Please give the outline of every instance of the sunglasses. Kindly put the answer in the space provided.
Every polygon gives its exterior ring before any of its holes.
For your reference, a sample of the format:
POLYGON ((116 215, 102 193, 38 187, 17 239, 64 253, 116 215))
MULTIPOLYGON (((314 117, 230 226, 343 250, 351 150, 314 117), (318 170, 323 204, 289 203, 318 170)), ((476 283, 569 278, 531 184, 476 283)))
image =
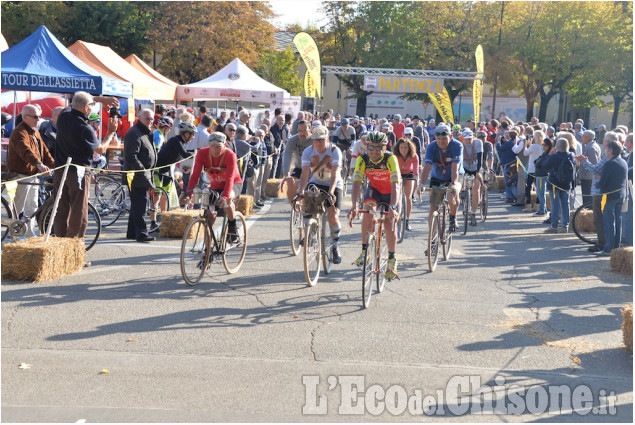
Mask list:
POLYGON ((42 117, 38 115, 24 115, 26 116, 34 118, 38 120, 42 117))
POLYGON ((234 132, 236 132, 236 129, 232 129, 230 128, 228 129, 227 130, 227 131, 234 132))
POLYGON ((384 149, 384 146, 378 146, 368 145, 367 149, 370 151, 380 151, 384 149))
POLYGON ((444 132, 436 133, 435 131, 435 137, 448 137, 449 135, 449 133, 448 132, 444 132))

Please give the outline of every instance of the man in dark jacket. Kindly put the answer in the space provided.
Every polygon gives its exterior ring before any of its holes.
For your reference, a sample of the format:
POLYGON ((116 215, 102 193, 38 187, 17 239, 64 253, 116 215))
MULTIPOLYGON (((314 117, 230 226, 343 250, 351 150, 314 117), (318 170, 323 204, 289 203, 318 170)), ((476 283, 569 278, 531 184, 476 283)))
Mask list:
POLYGON ((285 119, 283 115, 278 115, 276 118, 275 124, 271 127, 270 132, 273 137, 274 148, 272 162, 273 160, 272 178, 279 178, 282 174, 282 168, 279 159, 280 156, 283 152, 286 141, 289 136, 289 127, 285 123, 285 119))
POLYGON ((606 239, 606 243, 602 251, 597 252, 597 256, 609 256, 613 248, 619 247, 622 231, 622 220, 621 211, 624 200, 627 175, 628 170, 626 162, 622 159, 620 155, 622 148, 621 143, 614 141, 610 141, 607 146, 606 153, 607 160, 602 170, 599 185, 601 191, 606 200, 602 213, 604 232, 606 239))
POLYGON ((152 132, 150 128, 153 120, 153 112, 149 109, 143 109, 137 123, 129 129, 124 138, 124 170, 128 171, 137 170, 147 170, 128 173, 124 176, 129 187, 131 204, 127 232, 127 239, 135 239, 139 242, 149 242, 156 239, 148 235, 147 225, 144 217, 148 200, 148 189, 154 188, 151 168, 156 167, 157 157, 153 141, 152 132))

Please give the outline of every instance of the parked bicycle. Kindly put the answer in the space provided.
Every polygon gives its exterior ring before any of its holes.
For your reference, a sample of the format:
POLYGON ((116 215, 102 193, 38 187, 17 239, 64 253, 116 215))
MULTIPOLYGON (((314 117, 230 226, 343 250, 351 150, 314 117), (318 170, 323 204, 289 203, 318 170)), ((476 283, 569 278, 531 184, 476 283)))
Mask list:
POLYGON ((449 211, 448 190, 447 184, 430 188, 432 192, 430 199, 430 203, 437 206, 437 211, 433 212, 429 222, 428 243, 427 253, 429 269, 434 273, 438 260, 439 249, 441 245, 443 252, 444 260, 449 260, 451 254, 452 238, 452 234, 449 230, 449 211))
MULTIPOLYGON (((361 214, 370 214, 372 217, 372 229, 368 233, 368 243, 362 267, 362 303, 365 309, 369 307, 371 298, 373 281, 376 283, 377 292, 381 293, 385 286, 386 279, 385 274, 388 261, 388 250, 386 241, 385 230, 383 226, 384 216, 388 215, 389 204, 380 203, 376 210, 363 209, 357 211, 361 214)), ((349 225, 353 228, 353 218, 350 218, 349 225)))
MULTIPOLYGON (((115 223, 120 216, 127 214, 130 210, 130 197, 127 185, 114 181, 105 184, 96 197, 96 206, 102 218, 102 226, 106 227, 115 223)), ((161 188, 152 188, 148 190, 148 201, 146 205, 146 211, 151 221, 155 221, 160 227, 162 212, 162 205, 165 205, 166 211, 170 211, 170 206, 169 196, 165 190, 161 188)))
POLYGON ((217 193, 206 188, 202 189, 197 188, 187 194, 192 193, 191 205, 201 205, 201 215, 193 219, 185 229, 182 241, 180 255, 180 266, 182 275, 186 283, 191 286, 196 285, 214 261, 221 262, 228 273, 232 274, 238 272, 245 258, 247 243, 247 228, 245 218, 239 211, 235 211, 236 233, 229 233, 229 222, 222 209, 215 210, 221 199, 217 193), (222 222, 216 220, 219 215, 223 217, 222 222))

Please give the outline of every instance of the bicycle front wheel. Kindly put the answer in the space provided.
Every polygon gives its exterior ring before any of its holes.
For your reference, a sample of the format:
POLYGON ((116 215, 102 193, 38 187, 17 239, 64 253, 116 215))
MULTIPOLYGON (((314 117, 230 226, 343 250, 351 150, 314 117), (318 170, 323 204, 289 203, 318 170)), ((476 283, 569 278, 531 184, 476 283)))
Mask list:
POLYGON ((378 263, 376 278, 376 282, 377 290, 379 293, 383 292, 385 286, 386 280, 385 274, 388 262, 388 250, 385 236, 385 232, 382 231, 381 238, 377 240, 376 256, 376 260, 378 263))
POLYGON ((468 228, 468 223, 470 219, 471 199, 471 189, 466 189, 465 192, 464 201, 465 203, 463 207, 463 216, 464 220, 463 227, 464 227, 463 231, 463 235, 466 235, 468 228))
POLYGON ((184 231, 184 235, 182 241, 180 255, 180 266, 182 275, 185 281, 188 285, 192 286, 198 283, 207 269, 209 264, 210 257, 211 235, 209 228, 204 217, 198 217, 191 221, 184 231))
POLYGON ((363 266, 362 299, 364 308, 368 308, 372 293, 372 286, 376 271, 376 250, 375 235, 369 235, 368 245, 365 254, 363 266))
POLYGON ((114 223, 118 219, 125 209, 126 194, 121 183, 111 181, 103 185, 95 197, 95 206, 100 215, 102 226, 106 227, 114 223))
POLYGON ((321 253, 319 229, 318 223, 315 219, 311 219, 308 225, 305 233, 304 248, 304 271, 306 280, 309 286, 315 286, 318 280, 321 266, 320 261, 321 253))
MULTIPOLYGON (((86 251, 90 250, 95 244, 100 236, 101 228, 101 218, 95 207, 90 203, 88 203, 88 221, 86 231, 83 239, 86 251)), ((41 234, 44 235, 47 229, 51 218, 53 207, 53 198, 49 198, 48 204, 43 209, 38 225, 41 234)), ((55 236, 55 229, 53 225, 50 235, 55 236)))
POLYGON ((434 272, 438 261, 439 247, 439 214, 435 211, 433 214, 429 223, 428 240, 428 246, 427 251, 428 263, 430 272, 434 272))
POLYGON ((224 240, 222 241, 223 251, 222 259, 224 267, 228 273, 232 274, 237 272, 240 268, 245 258, 247 243, 247 229, 246 222, 243 215, 236 210, 235 215, 236 229, 234 235, 230 234, 227 227, 225 231, 224 240))
POLYGON ((581 240, 589 244, 597 245, 597 234, 593 219, 593 210, 591 205, 582 205, 576 209, 571 220, 571 225, 576 235, 581 240))
POLYGON ((5 238, 9 235, 10 231, 9 227, 9 223, 13 218, 12 210, 8 201, 3 197, 1 198, 2 208, 2 213, 1 220, 2 218, 1 233, 1 241, 4 242, 5 238))
POLYGON ((331 236, 330 226, 328 219, 328 215, 325 211, 321 218, 322 222, 321 231, 322 261, 322 265, 325 273, 328 274, 331 272, 333 255, 333 244, 334 242, 331 236))
POLYGON ((399 215, 397 225, 397 242, 400 243, 402 242, 405 236, 406 206, 406 196, 403 192, 401 202, 399 215))
POLYGON ((480 210, 481 218, 482 222, 485 222, 487 217, 488 209, 488 187, 486 184, 482 184, 481 187, 481 195, 480 210))
POLYGON ((290 221, 290 233, 291 249, 294 256, 298 255, 302 246, 303 224, 303 216, 301 207, 299 202, 292 206, 290 221))
POLYGON ((449 223, 448 206, 446 205, 442 208, 444 208, 444 212, 442 221, 443 229, 443 238, 442 242, 444 260, 446 261, 450 259, 452 243, 453 235, 449 230, 449 223))

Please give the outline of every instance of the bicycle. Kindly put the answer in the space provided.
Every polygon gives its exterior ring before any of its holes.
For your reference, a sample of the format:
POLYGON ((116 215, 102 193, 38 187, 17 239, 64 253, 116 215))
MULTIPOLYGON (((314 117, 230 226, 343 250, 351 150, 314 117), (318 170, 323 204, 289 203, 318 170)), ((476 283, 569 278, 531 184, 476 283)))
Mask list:
POLYGON ((303 206, 296 195, 293 199, 291 206, 290 229, 290 239, 292 252, 294 256, 298 255, 303 245, 302 240, 304 232, 303 215, 303 206))
POLYGON ((485 222, 487 217, 488 211, 488 194, 491 182, 494 177, 493 172, 487 170, 482 173, 482 182, 480 190, 480 204, 479 206, 481 221, 485 222))
POLYGON ((449 231, 449 204, 447 198, 447 185, 431 187, 430 189, 432 192, 430 202, 431 205, 436 205, 438 211, 434 211, 429 222, 428 243, 427 255, 430 272, 434 272, 438 261, 439 245, 442 245, 443 255, 445 261, 449 260, 451 254, 452 238, 452 232, 449 231))
MULTIPOLYGON (((130 212, 130 198, 128 186, 119 182, 113 181, 104 185, 96 197, 96 202, 97 208, 102 216, 102 226, 106 227, 115 223, 120 216, 130 212)), ((166 211, 170 211, 170 203, 168 193, 162 188, 150 188, 148 191, 148 200, 146 206, 146 212, 149 214, 154 212, 157 225, 160 225, 162 212, 161 205, 162 201, 166 206, 166 211)))
POLYGON ((461 198, 464 203, 463 208, 463 216, 464 222, 463 235, 467 235, 468 224, 470 221, 471 207, 471 203, 472 189, 474 184, 475 176, 466 173, 464 176, 464 181, 462 191, 463 192, 461 198))
MULTIPOLYGON (((383 292, 386 280, 385 274, 388 261, 388 251, 383 223, 383 217, 388 215, 388 204, 381 203, 376 210, 363 209, 358 211, 361 214, 370 214, 372 217, 372 231, 368 231, 368 243, 362 267, 362 303, 365 309, 369 306, 372 293, 373 278, 375 279, 377 291, 379 293, 383 292)), ((349 226, 353 228, 353 217, 350 217, 349 226)))
POLYGON ((206 188, 202 189, 197 189, 188 192, 193 194, 191 203, 200 205, 202 210, 201 215, 193 219, 185 229, 182 241, 180 255, 180 267, 183 278, 188 285, 193 286, 199 282, 203 275, 210 267, 213 261, 221 262, 228 274, 233 274, 238 272, 245 258, 247 243, 247 228, 245 218, 239 211, 235 211, 236 230, 235 234, 228 233, 229 223, 226 214, 222 214, 223 220, 220 225, 216 223, 216 219, 219 214, 215 208, 221 199, 217 193, 206 188))
POLYGON ((595 226, 592 219, 593 215, 593 209, 591 204, 583 204, 576 209, 570 221, 570 223, 577 237, 584 242, 589 244, 596 245, 598 241, 595 226), (581 218, 591 216, 591 224, 588 219, 581 218))
MULTIPOLYGON (((52 213, 55 198, 50 196, 44 200, 34 213, 20 220, 13 202, 8 195, 2 195, 1 199, 2 209, 2 222, 1 239, 3 243, 8 236, 15 240, 16 238, 24 236, 27 230, 27 221, 33 218, 37 219, 38 228, 41 235, 46 233, 52 213)), ((89 201, 88 206, 88 224, 84 238, 84 243, 87 251, 93 247, 99 238, 101 230, 101 220, 99 214, 94 206, 89 201)), ((53 188, 53 183, 22 183, 18 182, 18 184, 24 184, 37 185, 46 188, 53 188)), ((2 183, 2 193, 6 188, 6 183, 2 183)), ((55 236, 54 226, 51 231, 51 235, 55 236)))
POLYGON ((404 188, 404 183, 402 179, 401 190, 401 201, 399 205, 399 215, 397 223, 397 242, 400 243, 402 242, 405 236, 406 227, 407 211, 407 206, 406 202, 407 202, 406 196, 404 188))
POLYGON ((333 256, 332 252, 334 243, 331 236, 327 210, 325 203, 326 197, 330 196, 329 193, 318 188, 314 185, 310 184, 304 194, 303 206, 304 214, 313 216, 306 223, 304 233, 304 254, 303 258, 305 278, 309 286, 314 287, 317 283, 322 265, 326 274, 330 273, 333 260, 333 256))

